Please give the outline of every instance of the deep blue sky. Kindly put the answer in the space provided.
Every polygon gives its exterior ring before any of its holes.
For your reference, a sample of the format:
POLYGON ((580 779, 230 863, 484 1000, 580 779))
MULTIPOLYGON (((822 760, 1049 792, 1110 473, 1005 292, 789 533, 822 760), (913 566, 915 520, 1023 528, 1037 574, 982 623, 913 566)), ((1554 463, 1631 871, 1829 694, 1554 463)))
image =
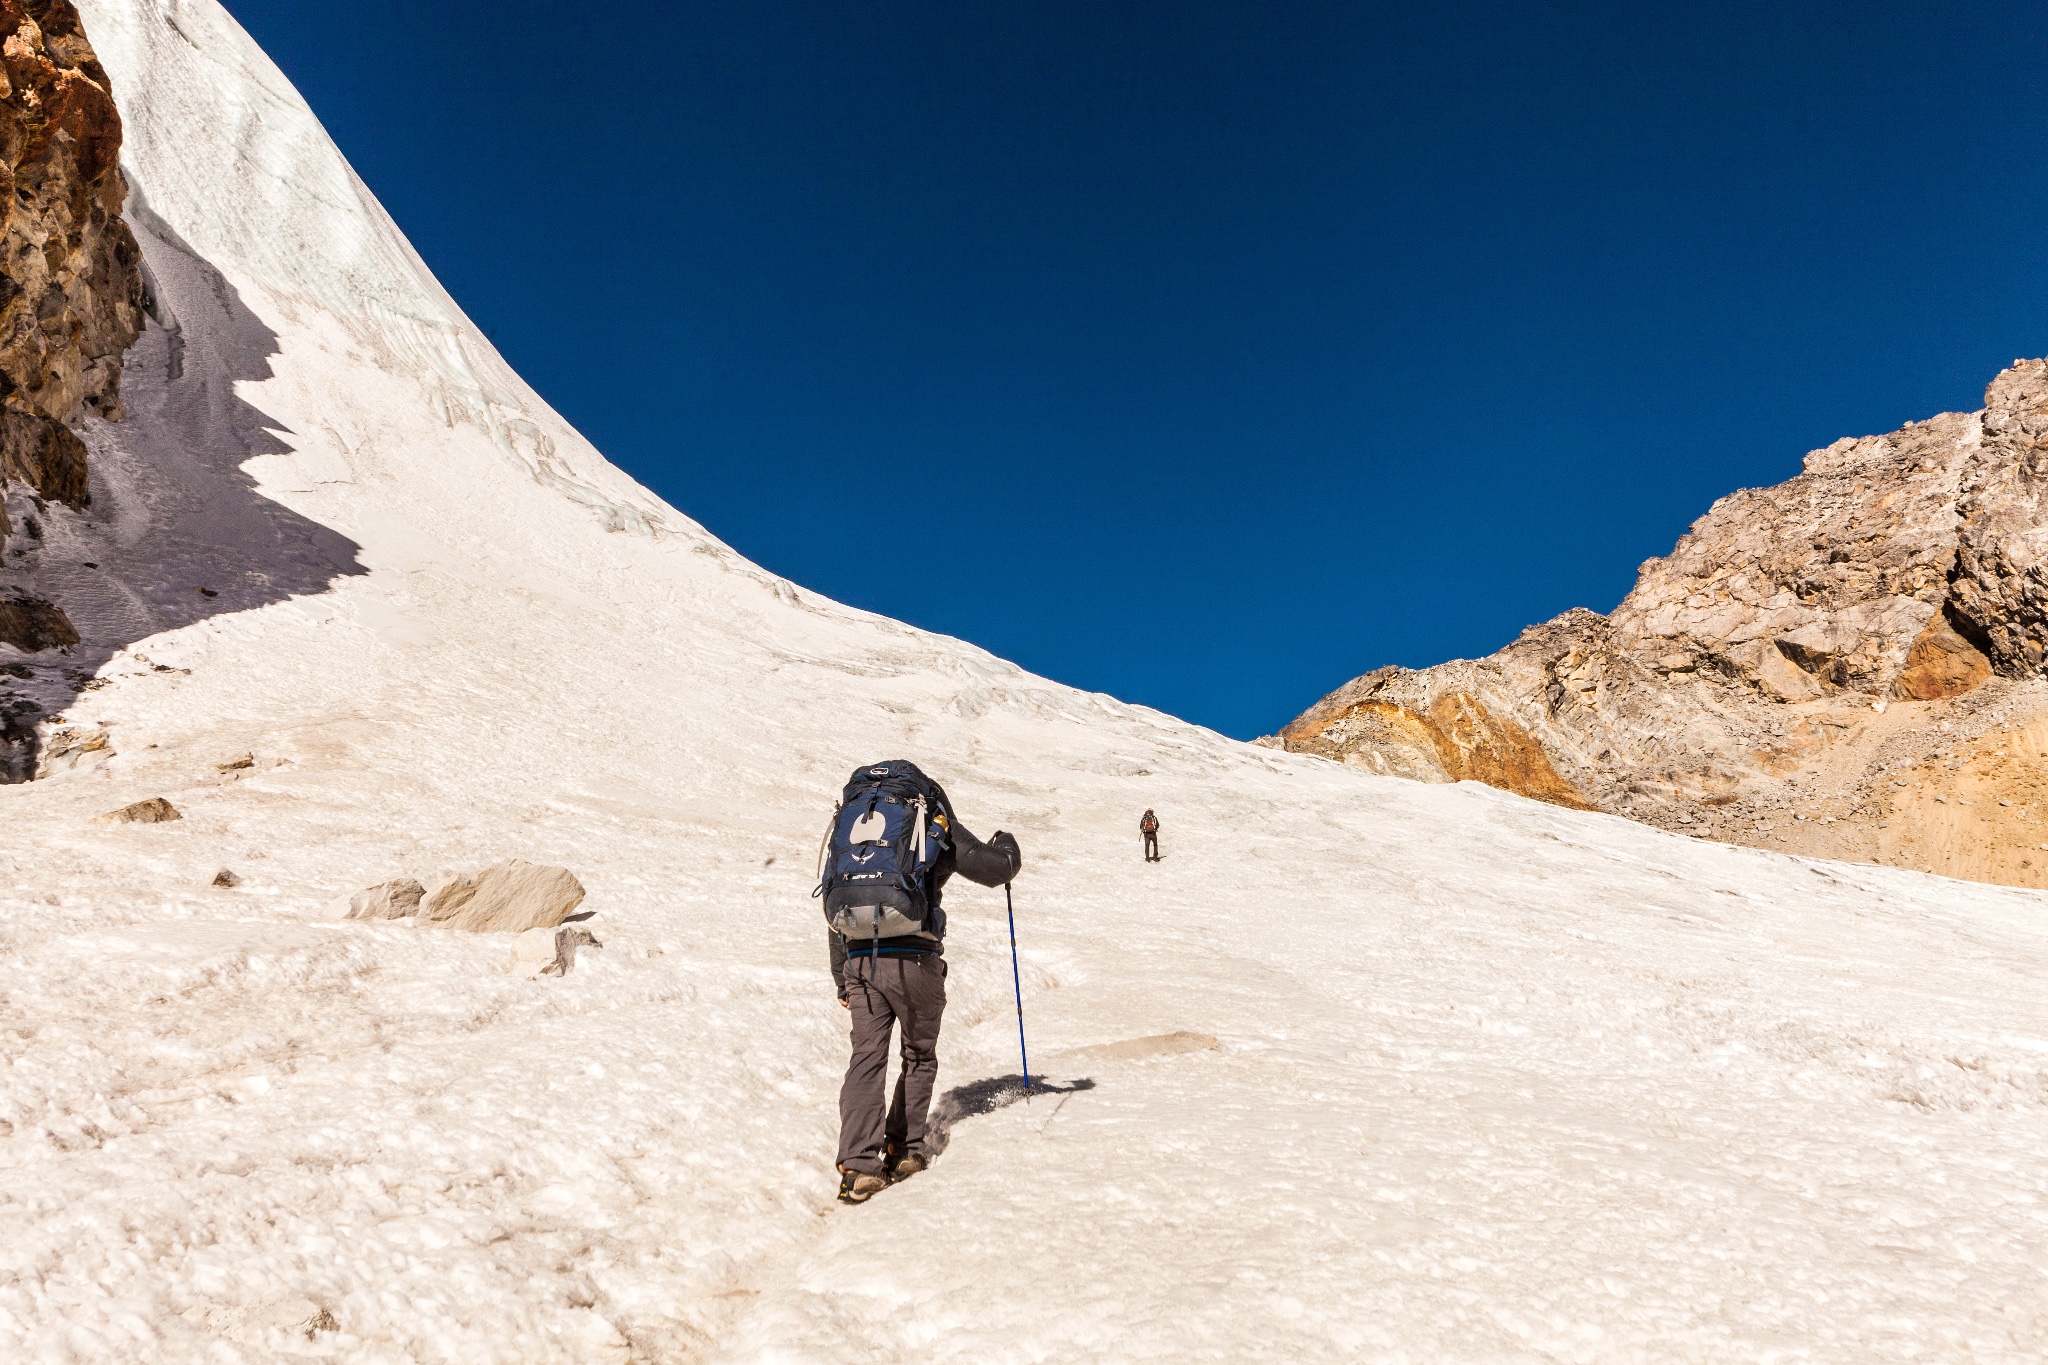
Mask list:
POLYGON ((1717 495, 1790 477, 1807 448, 1978 403, 1997 367, 2048 350, 2048 12, 2039 5, 1113 3, 534 3, 530 0, 227 0, 283 68, 446 285, 524 376, 614 460, 758 563, 831 596, 971 640, 1059 680, 1152 705, 1244 738, 1269 731, 1366 668, 1482 654, 1574 604, 1607 610, 1717 495))

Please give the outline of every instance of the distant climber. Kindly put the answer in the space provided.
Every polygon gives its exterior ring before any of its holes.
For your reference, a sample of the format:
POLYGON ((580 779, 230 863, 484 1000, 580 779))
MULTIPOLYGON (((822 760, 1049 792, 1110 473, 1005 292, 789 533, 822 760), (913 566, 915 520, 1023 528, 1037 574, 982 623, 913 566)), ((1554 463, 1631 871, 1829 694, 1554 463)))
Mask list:
POLYGON ((1144 842, 1145 860, 1149 862, 1161 861, 1158 844, 1159 822, 1153 810, 1148 808, 1142 816, 1140 826, 1144 842))
POLYGON ((840 1096, 839 1201, 860 1204, 888 1185, 924 1170, 928 1162, 927 1118, 937 1072, 936 1043, 946 1001, 942 888, 955 871, 984 887, 1002 886, 1014 878, 1022 863, 1015 837, 1000 830, 984 844, 959 824, 943 789, 908 761, 894 760, 857 768, 845 788, 821 849, 819 887, 828 928, 831 969, 841 1005, 851 1012, 851 1057, 840 1096), (900 1026, 902 1067, 885 1115, 883 1094, 892 1026, 900 1026))

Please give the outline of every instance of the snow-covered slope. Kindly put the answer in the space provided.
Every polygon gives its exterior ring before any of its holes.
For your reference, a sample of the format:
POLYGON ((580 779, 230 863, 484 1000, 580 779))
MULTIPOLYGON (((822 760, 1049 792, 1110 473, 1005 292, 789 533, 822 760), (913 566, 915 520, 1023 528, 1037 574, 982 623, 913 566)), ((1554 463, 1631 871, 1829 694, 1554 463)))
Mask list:
POLYGON ((211 0, 88 0, 82 7, 125 116, 136 221, 162 306, 129 371, 131 421, 93 432, 104 506, 49 533, 96 564, 172 567, 81 612, 139 630, 176 599, 184 621, 117 654, 67 717, 116 753, 0 795, 0 1360, 675 1361, 705 1359, 2037 1360, 2048 1343, 2048 903, 2031 894, 1707 845, 1470 786, 1424 787, 1234 743, 1161 715, 1041 681, 972 647, 833 605, 754 568, 609 466, 511 374, 423 270, 278 73, 211 0), (1028 860, 1017 888, 1026 1011, 1047 1091, 1020 1102, 1001 896, 964 886, 951 898, 951 1004, 941 1054, 945 1151, 931 1171, 856 1210, 832 1203, 835 1097, 846 1046, 810 888, 816 835, 848 768, 886 754, 927 764, 977 831, 1015 830, 1028 860), (510 856, 567 863, 585 878, 600 940, 561 981, 509 976, 503 938, 326 921, 336 893, 510 856), (166 826, 89 826, 91 815, 161 794, 187 816, 166 826), (1140 862, 1136 818, 1160 810, 1168 860, 1140 862), (222 594, 197 616, 183 578, 222 594))

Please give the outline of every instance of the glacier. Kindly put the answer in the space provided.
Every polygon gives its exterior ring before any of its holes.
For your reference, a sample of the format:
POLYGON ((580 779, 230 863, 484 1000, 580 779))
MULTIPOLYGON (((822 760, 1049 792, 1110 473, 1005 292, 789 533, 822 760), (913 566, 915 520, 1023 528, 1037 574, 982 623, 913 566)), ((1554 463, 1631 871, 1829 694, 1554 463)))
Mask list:
POLYGON ((105 496, 88 517, 52 517, 50 555, 105 563, 116 586, 82 599, 80 630, 112 641, 64 722, 107 743, 0 803, 0 1359, 26 1361, 450 1361, 1361 1359, 1386 1362, 2039 1360, 2048 1350, 2048 905, 2035 893, 1719 846, 1466 784, 1427 787, 1236 742, 1154 711, 1051 683, 972 646, 835 604, 752 565, 608 463, 509 369, 426 270, 280 73, 214 0, 80 0, 128 130, 124 161, 159 314, 130 359, 127 420, 88 431, 105 496), (1024 1007, 1043 1091, 1021 1099, 1002 895, 960 885, 949 901, 952 1005, 940 1048, 943 1149, 931 1171, 854 1210, 833 1203, 834 1100, 847 1048, 811 887, 818 831, 853 765, 900 754, 939 776, 974 829, 1017 832, 1024 1007), (374 882, 515 856, 574 867, 602 942, 559 981, 508 973, 506 939, 331 919, 333 899, 374 882), (150 827, 91 825, 89 817, 155 795, 186 817, 150 827), (1160 811, 1166 861, 1141 862, 1136 820, 1160 811))

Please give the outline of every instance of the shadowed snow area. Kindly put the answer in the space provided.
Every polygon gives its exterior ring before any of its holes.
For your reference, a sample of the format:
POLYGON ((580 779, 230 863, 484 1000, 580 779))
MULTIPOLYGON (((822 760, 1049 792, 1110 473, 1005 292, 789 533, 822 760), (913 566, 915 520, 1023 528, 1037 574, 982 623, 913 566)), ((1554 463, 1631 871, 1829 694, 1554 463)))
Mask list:
MULTIPOLYGON (((131 194, 128 218, 142 251, 150 290, 150 319, 125 359, 126 421, 89 423, 93 503, 84 513, 50 503, 30 574, 3 574, 61 602, 82 638, 54 668, 45 653, 7 691, 34 700, 44 714, 63 713, 103 666, 119 657, 126 668, 153 666, 148 650, 129 651, 140 640, 214 617, 321 591, 339 576, 362 572, 348 538, 264 495, 245 468, 254 457, 293 454, 274 420, 237 394, 239 384, 268 379, 277 336, 241 302, 236 289, 148 209, 139 188, 131 194)), ((0 781, 25 780, 34 772, 34 756, 25 743, 0 752, 0 781)))
MULTIPOLYGON (((240 467, 281 513, 324 529, 302 594, 192 621, 114 657, 68 719, 108 729, 113 753, 0 797, 0 1360, 463 1361, 1318 1359, 1541 1361, 2039 1360, 2048 1343, 2048 904, 2037 894, 1703 844, 1473 786, 1426 787, 1232 742, 1165 716, 1047 683, 970 646, 837 606, 759 571, 608 465, 519 382, 440 292, 279 75, 211 0, 85 0, 86 25, 115 81, 159 266, 173 235, 274 339, 266 374, 235 389, 276 435, 240 467), (851 766, 900 754, 940 776, 974 831, 1015 830, 1027 857, 1017 889, 1025 1013, 1047 1090, 1021 1098, 1002 895, 955 883, 940 1084, 944 1150, 930 1171, 854 1210, 834 1204, 835 1099, 847 1047, 811 886, 818 833, 851 766), (339 893, 514 856, 571 866, 587 884, 597 939, 560 980, 509 974, 510 938, 324 919, 339 893), (88 825, 89 817, 157 795, 185 814, 166 825, 88 825), (1161 813, 1166 862, 1141 862, 1136 818, 1161 813)), ((226 308, 179 310, 186 345, 225 345, 226 308)))

